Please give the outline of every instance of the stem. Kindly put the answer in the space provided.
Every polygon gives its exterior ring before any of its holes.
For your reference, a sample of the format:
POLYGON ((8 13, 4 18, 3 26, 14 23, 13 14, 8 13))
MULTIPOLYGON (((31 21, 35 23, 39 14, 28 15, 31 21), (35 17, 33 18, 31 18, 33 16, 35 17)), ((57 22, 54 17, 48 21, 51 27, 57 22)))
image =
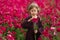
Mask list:
POLYGON ((35 35, 35 40, 36 40, 36 33, 35 35))

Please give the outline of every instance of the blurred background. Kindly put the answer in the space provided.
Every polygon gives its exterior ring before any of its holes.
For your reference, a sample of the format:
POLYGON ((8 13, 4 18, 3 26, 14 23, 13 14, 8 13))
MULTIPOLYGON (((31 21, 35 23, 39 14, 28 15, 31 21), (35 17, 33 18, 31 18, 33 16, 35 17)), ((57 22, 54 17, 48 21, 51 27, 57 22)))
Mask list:
POLYGON ((44 29, 43 34, 41 38, 38 39, 41 40, 60 40, 60 0, 0 0, 0 40, 24 40, 25 38, 26 32, 27 30, 22 28, 21 24, 22 20, 24 20, 27 16, 28 18, 28 10, 27 9, 28 5, 32 3, 32 2, 36 2, 39 6, 41 9, 40 13, 38 14, 40 15, 42 22, 43 27, 44 25, 44 29))

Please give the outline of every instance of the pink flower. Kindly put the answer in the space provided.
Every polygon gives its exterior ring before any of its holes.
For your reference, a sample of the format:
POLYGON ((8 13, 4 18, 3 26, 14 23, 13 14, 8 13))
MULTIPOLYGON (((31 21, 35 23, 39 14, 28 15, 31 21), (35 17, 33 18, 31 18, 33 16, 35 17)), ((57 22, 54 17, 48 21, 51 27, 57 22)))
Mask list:
POLYGON ((51 27, 50 30, 53 31, 57 28, 54 27, 51 27))
POLYGON ((15 40, 16 31, 15 33, 14 31, 12 32, 8 31, 7 37, 6 35, 7 40, 15 40))
POLYGON ((10 34, 9 34, 6 36, 7 40, 15 40, 13 36, 10 34))
POLYGON ((57 32, 54 32, 54 35, 57 35, 57 32))

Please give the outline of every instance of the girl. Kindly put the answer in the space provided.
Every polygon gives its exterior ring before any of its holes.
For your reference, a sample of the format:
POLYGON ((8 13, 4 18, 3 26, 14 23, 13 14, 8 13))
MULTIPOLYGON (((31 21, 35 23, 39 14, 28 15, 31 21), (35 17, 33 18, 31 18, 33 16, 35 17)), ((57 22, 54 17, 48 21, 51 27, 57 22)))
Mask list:
POLYGON ((43 28, 42 24, 38 15, 39 11, 39 8, 37 4, 36 3, 32 3, 28 8, 28 13, 29 11, 30 16, 29 16, 23 21, 21 25, 23 26, 21 27, 28 29, 27 33, 26 34, 26 39, 24 40, 35 40, 35 34, 36 36, 36 40, 38 40, 38 39, 40 36, 43 30, 43 28), (34 23, 35 25, 37 29, 35 30, 34 29, 34 23), (36 26, 36 25, 37 25, 38 26, 36 26), (37 28, 37 27, 38 27, 39 28, 37 28))

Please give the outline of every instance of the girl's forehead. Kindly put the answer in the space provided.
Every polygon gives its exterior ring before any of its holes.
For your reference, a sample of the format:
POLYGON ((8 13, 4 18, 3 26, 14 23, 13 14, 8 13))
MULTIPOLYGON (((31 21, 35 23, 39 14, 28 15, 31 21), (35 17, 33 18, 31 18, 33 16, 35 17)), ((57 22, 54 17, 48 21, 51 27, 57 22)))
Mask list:
POLYGON ((30 10, 33 9, 38 9, 38 7, 34 6, 35 7, 31 7, 30 10))

